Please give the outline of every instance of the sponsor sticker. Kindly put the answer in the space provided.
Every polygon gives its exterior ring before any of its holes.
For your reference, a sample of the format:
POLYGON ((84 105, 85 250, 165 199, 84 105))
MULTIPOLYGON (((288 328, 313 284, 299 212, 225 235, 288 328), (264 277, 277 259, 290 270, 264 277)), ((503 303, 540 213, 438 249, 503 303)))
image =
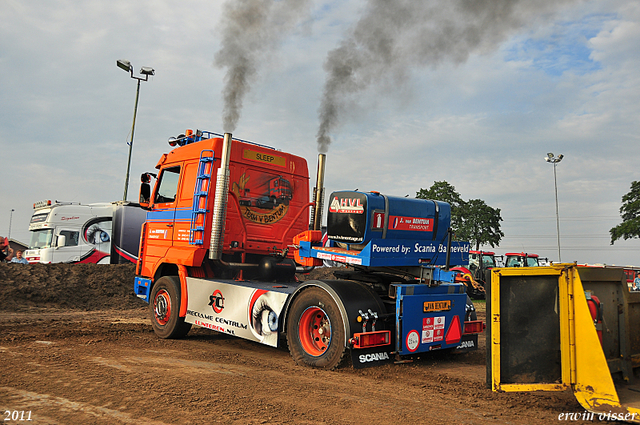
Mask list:
POLYGON ((434 219, 416 217, 390 216, 389 224, 389 228, 394 230, 417 231, 422 231, 433 232, 434 219))
POLYGON ((452 300, 444 300, 442 301, 428 301, 424 302, 423 307, 423 311, 424 313, 444 311, 450 311, 452 306, 452 300))
POLYGON ((441 341, 444 339, 445 320, 445 316, 438 316, 436 317, 431 317, 423 318, 422 338, 421 343, 431 343, 441 341))
POLYGON ((79 219, 79 216, 71 216, 67 217, 63 216, 61 217, 61 221, 64 221, 75 220, 79 219))
POLYGON ((334 197, 329 207, 329 211, 335 213, 347 213, 364 214, 364 207, 361 203, 360 198, 342 198, 334 197))
POLYGON ((221 291, 217 288, 209 298, 210 300, 208 304, 217 314, 219 314, 223 311, 224 307, 224 298, 221 291))
POLYGON ((166 239, 167 235, 167 230, 163 229, 150 229, 148 238, 151 239, 166 239))
POLYGON ((319 259, 330 261, 334 261, 338 262, 358 265, 362 265, 362 259, 360 258, 333 254, 325 252, 318 252, 315 256, 319 259))
POLYGON ((243 211, 243 216, 253 222, 261 224, 270 224, 278 221, 287 214, 288 206, 283 204, 279 204, 267 213, 261 213, 254 210, 248 207, 242 207, 243 211))

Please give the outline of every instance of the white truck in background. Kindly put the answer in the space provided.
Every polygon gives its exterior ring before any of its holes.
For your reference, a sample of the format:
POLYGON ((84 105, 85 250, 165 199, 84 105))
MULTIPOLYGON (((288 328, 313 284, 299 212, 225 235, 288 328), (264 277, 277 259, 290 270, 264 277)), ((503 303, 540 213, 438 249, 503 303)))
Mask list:
POLYGON ((118 202, 83 204, 79 203, 46 200, 34 203, 34 211, 29 226, 31 237, 29 246, 24 255, 29 263, 81 263, 116 264, 137 261, 140 227, 146 216, 145 212, 136 204, 122 201, 118 202), (125 229, 123 218, 125 217, 129 220, 125 229))

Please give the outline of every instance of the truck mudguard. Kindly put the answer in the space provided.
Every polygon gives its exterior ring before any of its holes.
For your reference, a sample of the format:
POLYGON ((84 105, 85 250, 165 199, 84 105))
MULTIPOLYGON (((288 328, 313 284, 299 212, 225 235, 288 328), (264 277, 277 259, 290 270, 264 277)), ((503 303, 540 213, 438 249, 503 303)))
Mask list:
MULTIPOLYGON (((285 313, 281 319, 284 326, 287 322, 286 314, 289 312, 289 306, 292 302, 301 292, 310 287, 318 287, 326 291, 337 303, 341 311, 343 320, 345 327, 346 343, 348 344, 349 339, 355 332, 362 332, 363 324, 357 321, 361 311, 366 312, 370 309, 378 314, 378 317, 383 317, 387 312, 385 307, 382 301, 378 295, 366 285, 355 281, 341 280, 309 280, 300 285, 292 295, 288 299, 284 309, 285 313)), ((381 319, 375 325, 377 330, 386 329, 390 329, 381 319)), ((371 324, 369 324, 367 330, 371 331, 371 324)))

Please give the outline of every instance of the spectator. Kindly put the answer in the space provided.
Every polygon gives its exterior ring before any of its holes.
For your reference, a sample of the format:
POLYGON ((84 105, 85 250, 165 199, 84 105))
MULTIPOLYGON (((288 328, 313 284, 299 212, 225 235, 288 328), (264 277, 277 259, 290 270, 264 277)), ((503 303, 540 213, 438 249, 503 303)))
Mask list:
POLYGON ((640 273, 637 273, 633 283, 632 291, 640 291, 640 273))
POLYGON ((12 259, 13 253, 13 249, 9 246, 9 242, 8 238, 5 238, 0 236, 0 262, 8 261, 12 259))
POLYGON ((13 256, 13 249, 9 246, 9 242, 8 238, 2 237, 0 235, 0 262, 9 261, 13 256))
POLYGON ((10 262, 12 263, 29 264, 29 263, 26 259, 22 257, 23 251, 19 250, 17 251, 16 252, 16 256, 13 258, 12 258, 10 262))

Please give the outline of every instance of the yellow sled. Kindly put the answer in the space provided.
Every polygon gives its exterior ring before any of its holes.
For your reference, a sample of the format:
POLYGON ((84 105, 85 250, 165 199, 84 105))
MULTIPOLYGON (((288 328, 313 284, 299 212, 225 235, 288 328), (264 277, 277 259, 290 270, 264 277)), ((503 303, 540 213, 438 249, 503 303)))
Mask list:
POLYGON ((561 391, 571 389, 579 403, 592 414, 591 419, 621 420, 640 423, 640 379, 633 369, 640 367, 640 292, 630 292, 623 268, 578 266, 574 264, 557 264, 547 267, 511 268, 493 269, 491 283, 487 297, 487 384, 495 391, 561 391))

